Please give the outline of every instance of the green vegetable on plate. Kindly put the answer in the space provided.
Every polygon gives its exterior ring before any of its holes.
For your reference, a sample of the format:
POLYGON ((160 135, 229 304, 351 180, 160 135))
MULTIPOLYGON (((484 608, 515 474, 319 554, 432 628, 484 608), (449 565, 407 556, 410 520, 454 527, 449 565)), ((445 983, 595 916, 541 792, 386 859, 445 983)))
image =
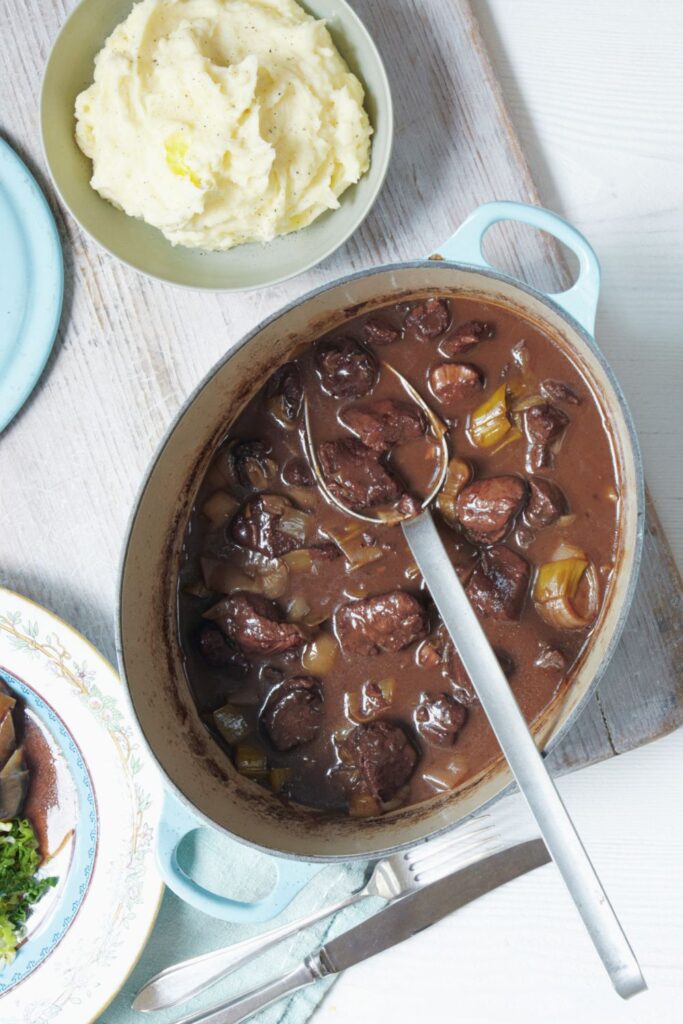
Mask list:
POLYGON ((57 877, 36 878, 36 874, 41 862, 36 835, 29 821, 25 819, 17 818, 11 821, 0 822, 0 970, 12 962, 16 954, 17 947, 23 936, 26 922, 32 906, 39 901, 48 890, 56 885, 57 877))

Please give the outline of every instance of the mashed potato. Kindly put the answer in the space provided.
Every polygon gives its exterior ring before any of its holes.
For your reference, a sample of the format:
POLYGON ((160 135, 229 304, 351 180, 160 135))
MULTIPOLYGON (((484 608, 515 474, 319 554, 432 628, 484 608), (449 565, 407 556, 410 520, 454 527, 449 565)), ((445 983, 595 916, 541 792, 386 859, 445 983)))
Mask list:
POLYGON ((338 197, 369 168, 371 126, 363 106, 363 88, 338 53, 323 22, 314 20, 293 0, 142 0, 113 32, 96 58, 93 84, 76 98, 76 142, 93 163, 92 187, 113 204, 159 228, 173 244, 221 251, 251 241, 264 242, 308 225, 325 210, 339 206, 338 197))

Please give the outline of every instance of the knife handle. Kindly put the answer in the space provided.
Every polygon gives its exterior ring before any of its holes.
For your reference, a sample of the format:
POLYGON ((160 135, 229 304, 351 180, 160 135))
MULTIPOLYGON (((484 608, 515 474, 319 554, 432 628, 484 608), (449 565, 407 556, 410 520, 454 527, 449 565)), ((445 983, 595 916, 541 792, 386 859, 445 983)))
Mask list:
POLYGON ((293 971, 232 1001, 223 1004, 208 1011, 202 1011, 178 1020, 175 1024, 239 1024, 259 1011, 323 977, 324 973, 316 957, 309 957, 293 971))

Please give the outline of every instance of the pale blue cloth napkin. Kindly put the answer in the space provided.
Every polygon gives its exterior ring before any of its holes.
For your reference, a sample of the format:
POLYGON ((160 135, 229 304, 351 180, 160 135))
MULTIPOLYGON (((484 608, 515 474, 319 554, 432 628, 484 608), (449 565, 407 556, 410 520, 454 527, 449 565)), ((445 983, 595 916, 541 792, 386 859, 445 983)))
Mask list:
MULTIPOLYGON (((100 1024, 168 1024, 189 1013, 245 992, 290 970, 334 934, 338 934, 362 920, 382 905, 378 900, 365 900, 283 943, 201 995, 181 1006, 149 1015, 132 1011, 131 1003, 137 991, 153 974, 178 961, 244 939, 273 926, 274 922, 252 926, 236 925, 216 920, 191 909, 167 889, 154 930, 139 962, 116 999, 99 1019, 100 1024)), ((243 846, 208 831, 201 831, 186 840, 180 856, 183 865, 197 880, 219 892, 241 899, 252 899, 267 888, 271 870, 266 860, 243 846)), ((327 864, 277 920, 277 924, 299 917, 319 907, 330 904, 362 886, 368 864, 327 864)), ((255 1024, 306 1024, 332 982, 332 978, 306 988, 252 1018, 255 1024)))

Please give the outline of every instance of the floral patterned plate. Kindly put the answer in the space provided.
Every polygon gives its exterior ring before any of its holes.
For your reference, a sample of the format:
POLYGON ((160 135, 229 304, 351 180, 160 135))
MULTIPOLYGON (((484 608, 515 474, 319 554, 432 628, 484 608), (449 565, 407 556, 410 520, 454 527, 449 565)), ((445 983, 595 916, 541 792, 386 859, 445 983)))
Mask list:
POLYGON ((160 811, 161 783, 126 708, 122 683, 110 664, 77 632, 49 612, 25 598, 0 587, 0 676, 46 729, 54 743, 57 758, 65 762, 77 798, 77 822, 65 877, 63 866, 56 895, 10 966, 0 971, 0 1021, 4 1024, 87 1024, 96 1020, 124 983, 142 951, 154 924, 163 889, 154 861, 154 826, 160 811))

